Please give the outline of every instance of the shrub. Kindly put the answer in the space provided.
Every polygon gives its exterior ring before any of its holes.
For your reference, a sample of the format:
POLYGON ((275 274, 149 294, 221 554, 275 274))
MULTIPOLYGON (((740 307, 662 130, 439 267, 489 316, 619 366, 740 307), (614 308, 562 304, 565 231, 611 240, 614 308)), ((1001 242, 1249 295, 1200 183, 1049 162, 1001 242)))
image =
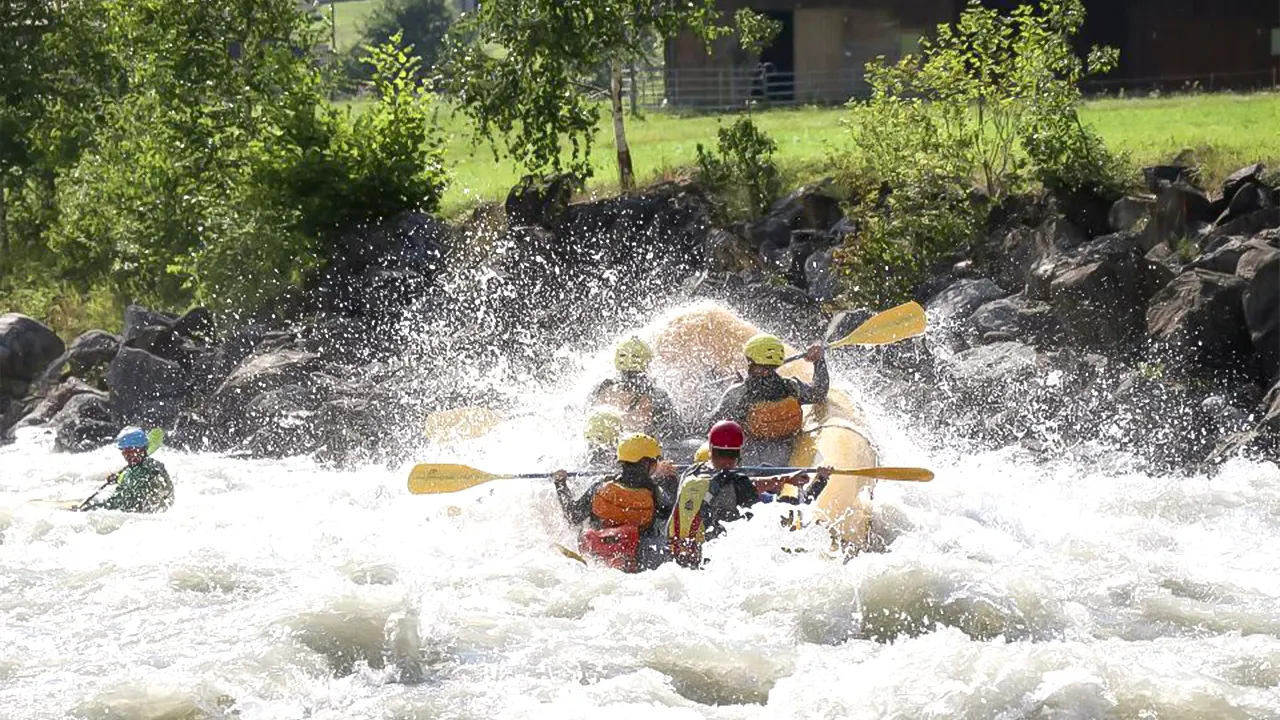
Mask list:
POLYGON ((696 147, 699 179, 712 189, 726 191, 737 210, 756 215, 764 214, 782 191, 781 174, 773 159, 777 144, 747 116, 742 116, 728 128, 722 127, 718 130, 718 143, 716 152, 707 151, 700 142, 696 147))

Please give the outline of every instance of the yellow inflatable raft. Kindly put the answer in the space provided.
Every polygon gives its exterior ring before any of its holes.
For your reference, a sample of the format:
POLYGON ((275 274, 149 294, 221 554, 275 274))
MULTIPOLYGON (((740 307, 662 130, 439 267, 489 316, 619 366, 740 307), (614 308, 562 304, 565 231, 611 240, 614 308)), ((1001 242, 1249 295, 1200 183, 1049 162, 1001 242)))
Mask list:
MULTIPOLYGON (((676 398, 705 391, 708 379, 730 377, 746 368, 741 349, 746 340, 762 331, 726 309, 714 307, 689 311, 676 316, 658 330, 652 343, 656 355, 652 370, 660 376, 676 398)), ((794 444, 790 465, 798 467, 830 466, 840 468, 874 467, 878 465, 878 454, 870 439, 864 416, 844 392, 831 388, 826 403, 805 406, 805 428, 794 444)), ((833 476, 812 506, 800 506, 800 520, 822 524, 830 530, 834 547, 847 552, 855 552, 865 548, 869 540, 871 518, 870 491, 876 481, 872 478, 833 476)), ((783 375, 812 383, 812 365, 803 359, 785 365, 779 372, 783 375)), ((799 351, 787 346, 788 357, 799 351)), ((705 397, 700 403, 710 411, 705 397)))

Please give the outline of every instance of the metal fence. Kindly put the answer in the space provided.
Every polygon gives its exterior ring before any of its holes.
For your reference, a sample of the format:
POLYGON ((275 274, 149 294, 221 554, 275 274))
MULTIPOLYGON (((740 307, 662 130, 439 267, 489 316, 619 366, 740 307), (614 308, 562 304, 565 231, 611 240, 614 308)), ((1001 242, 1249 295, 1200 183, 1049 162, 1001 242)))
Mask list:
MULTIPOLYGON (((868 97, 870 90, 860 69, 803 73, 779 72, 766 64, 752 68, 726 69, 689 69, 656 67, 632 68, 623 73, 623 92, 633 109, 659 109, 707 111, 733 110, 751 104, 759 107, 840 104, 854 98, 868 97)), ((1082 84, 1081 89, 1087 96, 1106 96, 1227 90, 1246 91, 1279 88, 1280 81, 1275 69, 1263 71, 1239 73, 1219 73, 1090 81, 1082 84)))

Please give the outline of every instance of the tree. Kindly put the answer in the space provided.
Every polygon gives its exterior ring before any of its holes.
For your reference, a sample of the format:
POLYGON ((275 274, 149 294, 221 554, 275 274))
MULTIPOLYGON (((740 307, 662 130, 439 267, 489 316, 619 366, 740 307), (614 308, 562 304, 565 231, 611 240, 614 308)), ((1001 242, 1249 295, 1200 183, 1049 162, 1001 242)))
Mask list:
MULTIPOLYGON (((361 24, 362 45, 370 47, 382 46, 398 34, 418 61, 419 75, 424 75, 435 67, 446 35, 455 18, 455 14, 446 0, 383 0, 361 24)), ((374 71, 373 65, 363 57, 363 47, 352 50, 353 78, 369 79, 374 71)))
POLYGON ((689 29, 706 43, 731 31, 718 23, 721 17, 714 0, 690 0, 682 4, 648 0, 488 0, 456 24, 446 40, 445 62, 437 76, 440 87, 453 96, 475 125, 478 136, 497 146, 497 136, 502 135, 508 153, 530 170, 562 169, 562 141, 570 144, 569 168, 583 178, 591 176, 590 154, 600 109, 594 98, 610 97, 620 185, 624 190, 634 187, 635 180, 625 129, 621 91, 621 67, 648 54, 655 38, 665 39, 689 29), (611 86, 604 92, 587 82, 597 68, 608 66, 611 86))
POLYGON ((40 100, 47 91, 46 76, 51 59, 43 47, 44 36, 53 28, 53 13, 46 0, 11 0, 0 5, 0 85, 0 274, 4 274, 10 261, 9 195, 24 182, 25 172, 36 162, 30 141, 30 133, 40 114, 40 100))

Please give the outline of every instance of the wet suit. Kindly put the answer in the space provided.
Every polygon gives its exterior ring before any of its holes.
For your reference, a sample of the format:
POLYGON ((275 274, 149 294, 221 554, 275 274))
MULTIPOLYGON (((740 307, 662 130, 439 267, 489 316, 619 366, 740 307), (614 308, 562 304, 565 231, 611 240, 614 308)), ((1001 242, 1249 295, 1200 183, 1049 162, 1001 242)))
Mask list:
POLYGON ((742 453, 741 464, 745 466, 758 466, 763 465, 784 466, 789 463, 794 438, 801 431, 803 423, 803 411, 800 405, 826 402, 829 386, 829 370, 824 356, 814 363, 813 386, 796 379, 782 377, 775 372, 762 377, 750 376, 727 389, 709 419, 708 424, 723 420, 732 420, 742 425, 747 439, 742 453))
POLYGON ((172 506, 174 499, 174 487, 164 466, 153 458, 147 458, 136 465, 130 466, 117 474, 115 492, 104 500, 95 500, 85 505, 82 509, 87 510, 101 509, 140 513, 153 513, 166 511, 172 506))
POLYGON ((565 482, 555 482, 557 498, 568 522, 574 525, 586 524, 596 530, 616 527, 618 523, 613 523, 598 516, 595 510, 597 503, 597 494, 607 489, 611 483, 628 490, 642 490, 651 493, 653 513, 646 524, 638 525, 640 540, 637 556, 639 570, 653 569, 668 559, 664 529, 666 519, 671 511, 671 498, 649 475, 642 464, 624 464, 620 473, 604 477, 592 483, 583 495, 575 499, 565 482))
POLYGON ((630 432, 639 432, 652 435, 665 445, 681 438, 684 433, 684 425, 669 394, 644 373, 622 373, 618 376, 601 381, 591 392, 589 398, 590 402, 616 406, 621 412, 625 429, 630 432))

